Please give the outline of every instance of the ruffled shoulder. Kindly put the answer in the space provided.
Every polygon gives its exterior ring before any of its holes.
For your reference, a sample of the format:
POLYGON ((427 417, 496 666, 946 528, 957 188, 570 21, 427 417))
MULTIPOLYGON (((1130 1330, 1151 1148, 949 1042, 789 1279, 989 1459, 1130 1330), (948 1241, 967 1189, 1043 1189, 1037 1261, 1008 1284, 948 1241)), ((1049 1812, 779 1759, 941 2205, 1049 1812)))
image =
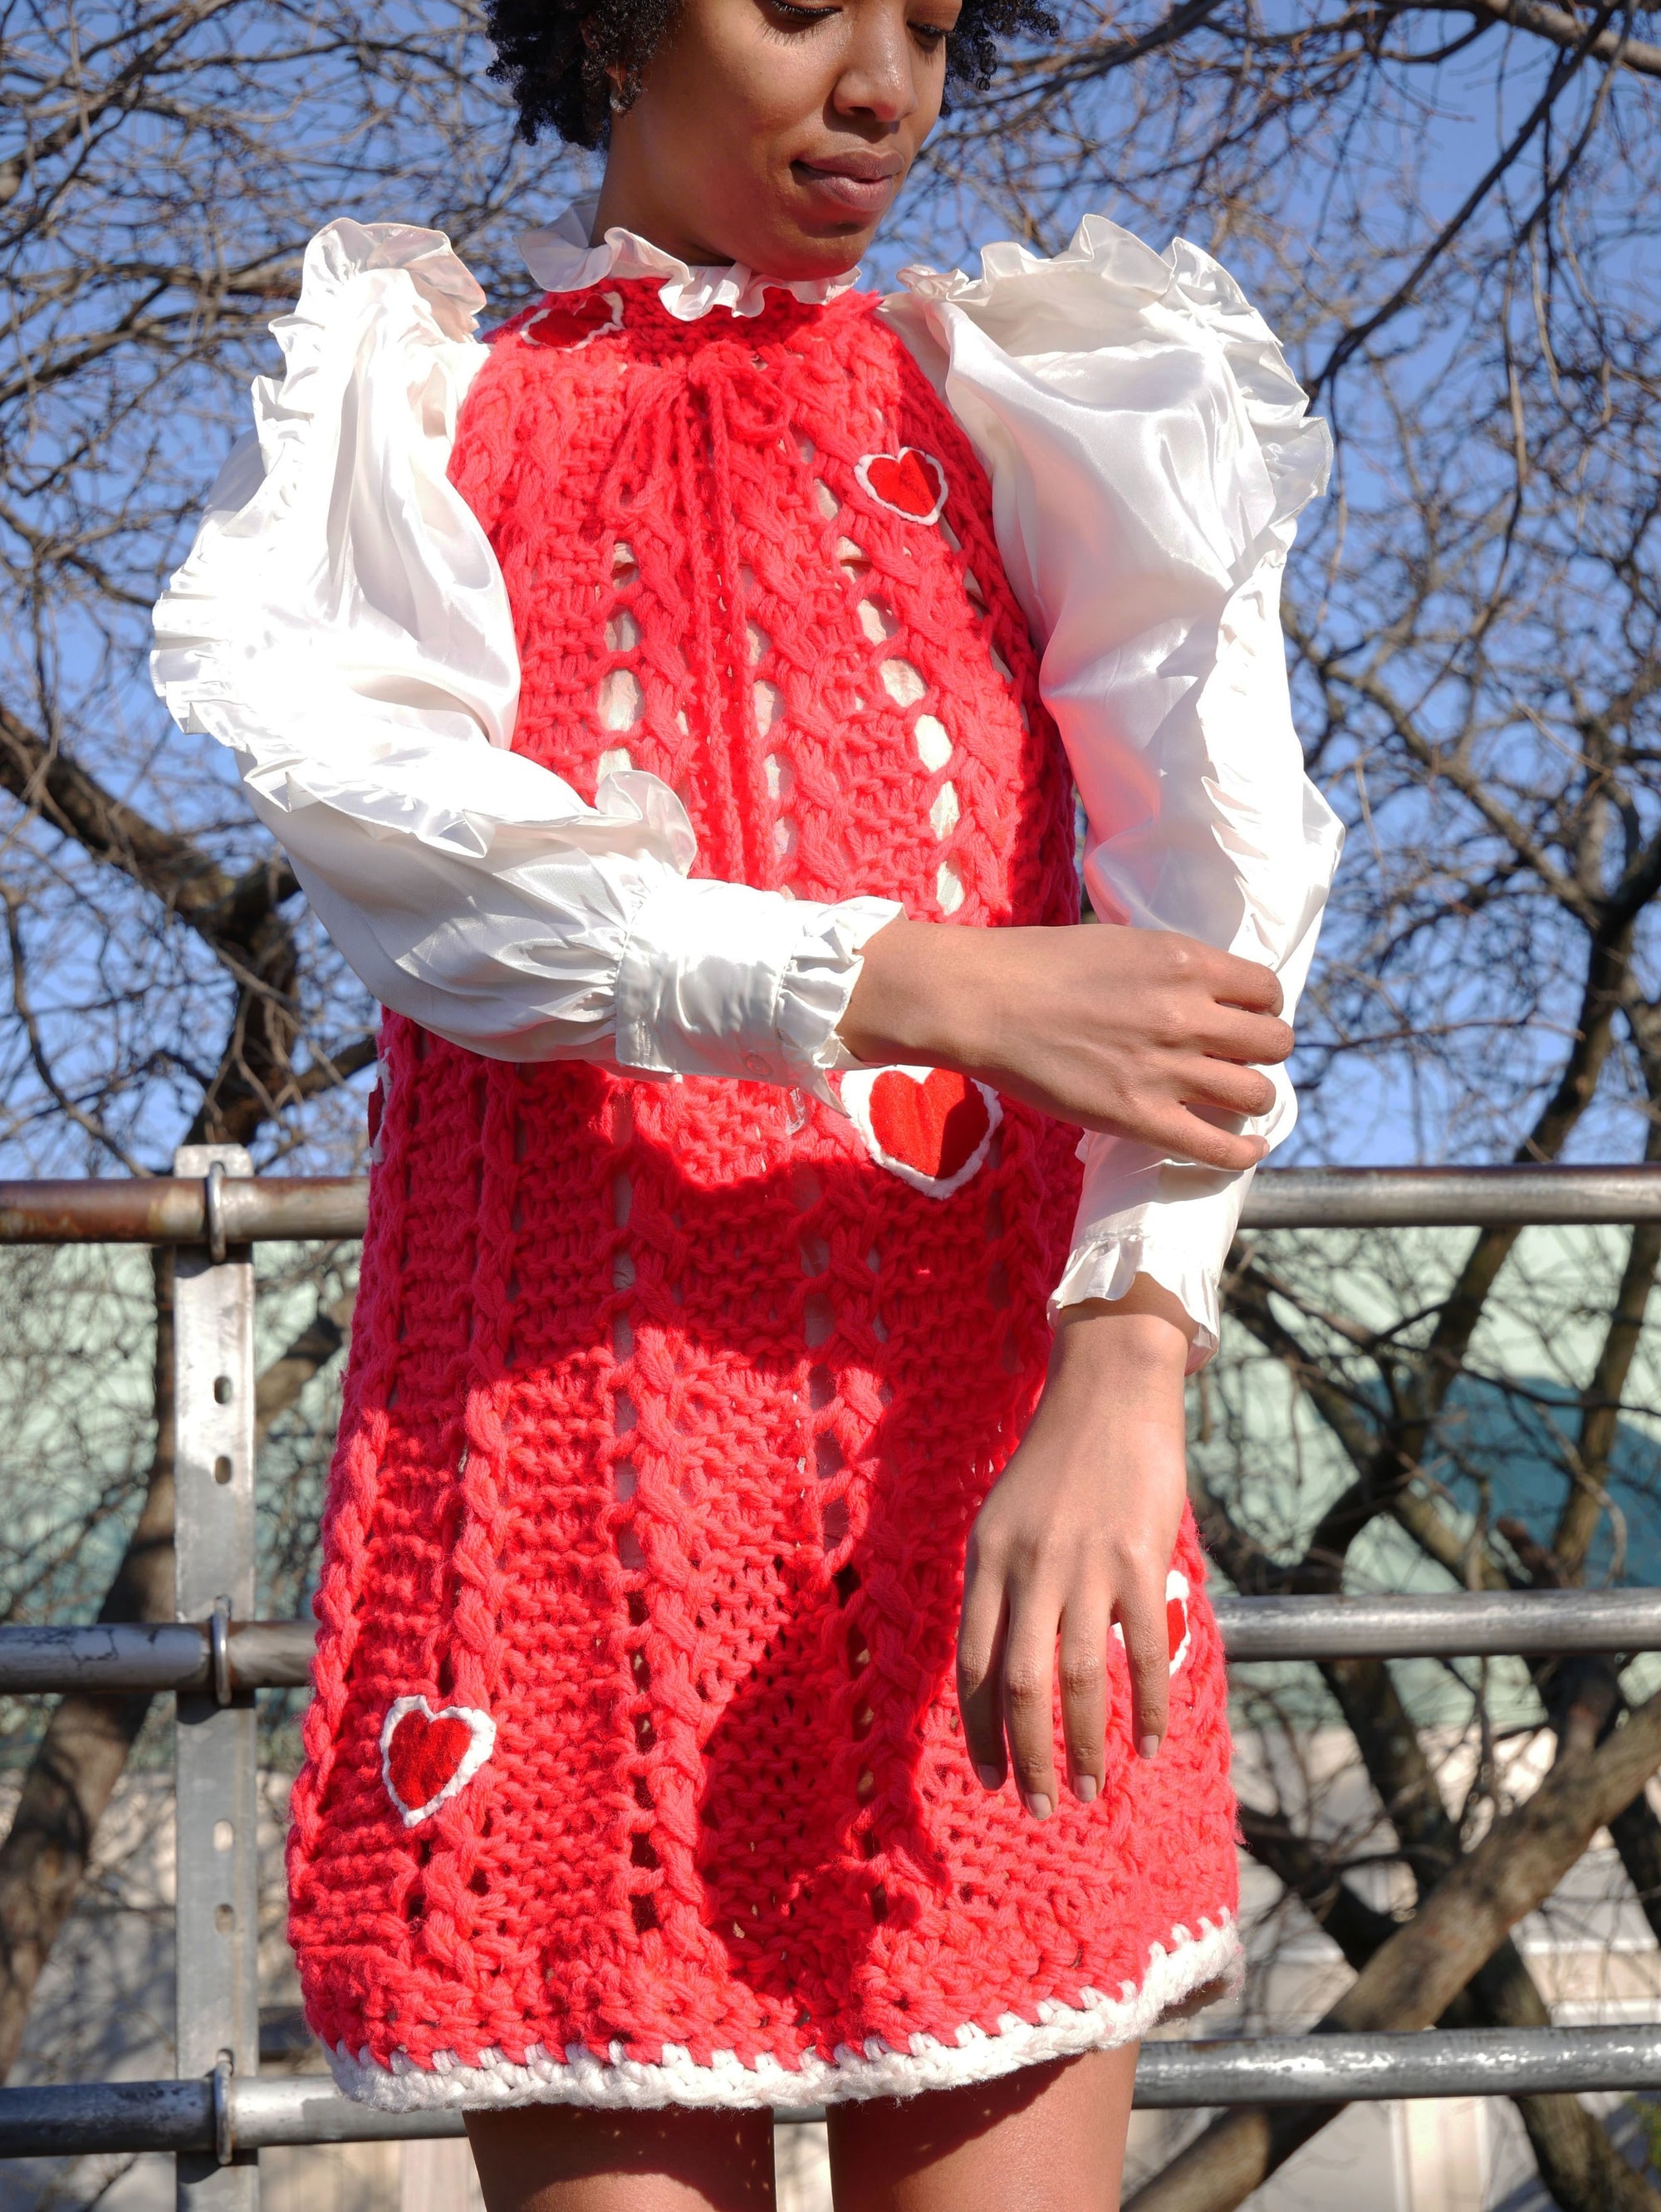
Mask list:
POLYGON ((1272 486, 1275 523, 1288 523, 1327 483, 1332 446, 1325 423, 1314 416, 1274 334, 1230 274, 1213 257, 1180 238, 1161 254, 1107 217, 1086 215, 1065 251, 1048 259, 1011 240, 984 248, 979 276, 913 266, 900 272, 906 292, 885 302, 886 311, 902 327, 926 323, 943 343, 955 317, 966 318, 992 344, 1040 380, 1070 386, 1085 361, 1105 355, 1145 355, 1150 346, 1195 349, 1224 369, 1272 486))
POLYGON ((501 575, 482 527, 446 477, 462 403, 488 350, 473 334, 486 295, 440 232, 340 219, 310 241, 296 306, 273 325, 284 368, 252 385, 254 428, 222 470, 193 547, 155 608, 152 679, 179 726, 230 747, 251 790, 282 813, 320 801, 377 825, 473 847, 481 833, 468 818, 480 785, 530 781, 530 766, 511 754, 519 676, 511 611, 501 575), (490 756, 464 778, 430 750, 433 737, 457 738, 490 756))

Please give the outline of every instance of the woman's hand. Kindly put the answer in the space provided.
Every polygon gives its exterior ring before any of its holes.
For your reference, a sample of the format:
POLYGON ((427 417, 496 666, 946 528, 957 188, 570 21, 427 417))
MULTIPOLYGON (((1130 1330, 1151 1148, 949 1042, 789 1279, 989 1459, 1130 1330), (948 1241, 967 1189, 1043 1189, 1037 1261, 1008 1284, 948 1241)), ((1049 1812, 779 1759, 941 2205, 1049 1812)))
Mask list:
POLYGON ((1131 1736, 1143 1757, 1155 1757, 1166 1728, 1169 1672, 1165 1590, 1185 1497, 1183 1376, 1195 1325, 1168 1291, 1141 1275, 1123 1299, 1067 1307, 1058 1326, 1046 1385, 1028 1434, 976 1516, 968 1543, 958 1654, 958 1690, 969 1756, 985 1787, 1000 1789, 1010 1768, 1028 1812, 1046 1818, 1058 1802, 1052 1727, 1058 1658, 1070 1784, 1083 1802, 1097 1796, 1104 1770, 1107 1659, 1113 1621, 1123 1632, 1132 1692, 1131 1736))
POLYGON ((924 1064, 953 1067, 1066 1121, 1143 1140, 1179 1158, 1233 1171, 1255 1165, 1268 1149, 1263 1139, 1217 1126, 1217 1119, 1264 1114, 1273 1102, 1274 1087, 1260 1068, 1288 1057, 1294 1033, 1277 1018, 1282 994, 1274 971, 1177 934, 1120 927, 970 928, 897 919, 872 937, 839 1033, 850 1051, 867 1064, 924 1064))

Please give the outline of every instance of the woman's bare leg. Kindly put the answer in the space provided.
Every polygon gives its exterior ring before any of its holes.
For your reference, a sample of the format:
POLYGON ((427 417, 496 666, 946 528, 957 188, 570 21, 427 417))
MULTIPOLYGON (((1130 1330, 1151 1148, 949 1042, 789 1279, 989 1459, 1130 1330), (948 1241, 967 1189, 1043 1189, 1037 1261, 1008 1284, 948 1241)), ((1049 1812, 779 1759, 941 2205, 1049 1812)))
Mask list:
POLYGON ((1137 2050, 1132 2045, 1029 2069, 984 2086, 930 2094, 904 2100, 875 2100, 832 2108, 829 2130, 833 2184, 838 2212, 1052 2212, 1061 2204, 1072 2212, 1118 2212, 1137 2050))
POLYGON ((533 2106, 467 2116, 468 2130, 488 2212, 773 2212, 774 2203, 772 2116, 768 2112, 601 2111, 556 2106, 533 2106))

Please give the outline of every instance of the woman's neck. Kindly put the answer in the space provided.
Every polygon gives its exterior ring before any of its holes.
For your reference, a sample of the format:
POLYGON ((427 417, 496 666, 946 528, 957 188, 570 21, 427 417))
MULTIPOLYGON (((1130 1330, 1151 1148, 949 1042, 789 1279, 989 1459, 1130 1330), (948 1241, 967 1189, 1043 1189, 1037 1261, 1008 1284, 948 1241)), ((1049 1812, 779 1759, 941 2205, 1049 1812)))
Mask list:
POLYGON ((690 266, 725 266, 738 258, 699 239, 673 210, 659 207, 643 179, 631 173, 632 166, 614 147, 602 184, 591 229, 590 245, 600 244, 609 228, 622 228, 690 266))

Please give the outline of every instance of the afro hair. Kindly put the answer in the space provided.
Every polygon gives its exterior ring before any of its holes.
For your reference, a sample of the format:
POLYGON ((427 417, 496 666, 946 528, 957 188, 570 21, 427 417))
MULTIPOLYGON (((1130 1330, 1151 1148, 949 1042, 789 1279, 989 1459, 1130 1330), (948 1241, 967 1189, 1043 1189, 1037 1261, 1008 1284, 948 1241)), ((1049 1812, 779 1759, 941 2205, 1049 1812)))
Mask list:
MULTIPOLYGON (((507 85, 518 111, 518 135, 531 143, 548 128, 566 142, 589 149, 604 145, 609 135, 614 85, 624 106, 637 94, 644 67, 673 22, 680 0, 487 0, 485 27, 496 55, 489 74, 507 85)), ((949 36, 947 89, 981 89, 991 80, 999 39, 1022 33, 1054 34, 1058 21, 1040 0, 965 0, 960 20, 949 36)))

